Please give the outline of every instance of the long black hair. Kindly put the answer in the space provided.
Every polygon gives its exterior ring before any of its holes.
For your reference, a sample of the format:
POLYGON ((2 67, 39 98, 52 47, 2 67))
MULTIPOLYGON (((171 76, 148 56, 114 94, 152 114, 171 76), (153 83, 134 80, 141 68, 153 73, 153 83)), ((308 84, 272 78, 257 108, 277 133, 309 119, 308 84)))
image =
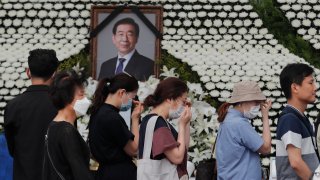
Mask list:
POLYGON ((92 107, 91 110, 91 115, 94 115, 99 109, 102 106, 109 94, 113 94, 117 92, 120 89, 124 89, 128 92, 132 92, 138 89, 139 88, 138 81, 132 76, 128 74, 124 73, 119 73, 121 74, 118 74, 112 78, 105 78, 100 80, 98 84, 97 88, 94 94, 92 107))

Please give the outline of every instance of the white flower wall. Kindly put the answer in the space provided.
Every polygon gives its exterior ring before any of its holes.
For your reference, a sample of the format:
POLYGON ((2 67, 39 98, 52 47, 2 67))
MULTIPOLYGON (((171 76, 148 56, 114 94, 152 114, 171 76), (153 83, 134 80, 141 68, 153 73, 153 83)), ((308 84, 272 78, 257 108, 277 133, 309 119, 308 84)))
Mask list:
MULTIPOLYGON (((162 47, 175 57, 187 63, 199 74, 201 81, 205 86, 210 95, 220 101, 226 101, 230 96, 234 83, 244 80, 251 80, 258 81, 266 96, 273 100, 273 108, 270 113, 272 136, 275 137, 276 117, 285 100, 280 91, 279 80, 278 76, 281 70, 286 64, 296 62, 304 62, 306 61, 292 54, 284 47, 263 27, 263 23, 247 0, 154 0, 150 1, 144 0, 125 0, 121 1, 115 0, 62 0, 58 1, 48 0, 2 0, 0 4, 0 100, 0 122, 3 122, 3 113, 6 102, 24 91, 30 83, 24 73, 27 66, 27 57, 30 50, 37 48, 51 48, 57 51, 58 57, 61 61, 77 53, 87 45, 89 41, 88 37, 90 21, 90 5, 105 4, 119 5, 126 3, 138 5, 161 5, 164 9, 164 32, 162 47)), ((305 15, 304 20, 312 21, 312 23, 304 23, 302 30, 297 31, 308 32, 310 42, 317 48, 319 33, 316 18, 312 15, 305 15)), ((313 121, 317 114, 317 105, 310 108, 309 115, 313 121)), ((253 124, 261 133, 262 123, 260 119, 255 119, 253 124)), ((281 3, 289 4, 290 8, 294 0, 277 0, 281 3)), ((309 0, 316 12, 319 3, 309 0)), ((269 165, 268 159, 263 159, 263 165, 269 165)), ((317 80, 320 80, 319 72, 316 68, 317 80)))
POLYGON ((278 3, 281 4, 280 8, 291 23, 292 26, 297 29, 297 33, 303 37, 303 38, 311 43, 315 49, 320 49, 320 13, 320 4, 318 0, 277 0, 278 3))

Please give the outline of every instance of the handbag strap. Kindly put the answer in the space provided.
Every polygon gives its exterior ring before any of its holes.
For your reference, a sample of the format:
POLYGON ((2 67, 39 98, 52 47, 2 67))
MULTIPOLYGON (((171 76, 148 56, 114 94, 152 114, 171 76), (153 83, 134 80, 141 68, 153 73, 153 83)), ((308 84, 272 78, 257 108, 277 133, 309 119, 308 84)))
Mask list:
POLYGON ((45 143, 46 149, 49 159, 50 162, 53 168, 57 174, 60 178, 61 180, 65 180, 65 179, 59 171, 58 171, 53 163, 51 156, 49 152, 48 141, 49 127, 47 130, 47 134, 45 136, 45 143))
POLYGON ((212 156, 215 152, 216 143, 218 138, 218 132, 215 138, 215 141, 213 145, 212 154, 212 156))
POLYGON ((150 159, 151 150, 152 146, 153 134, 156 122, 159 116, 154 116, 150 118, 147 123, 146 129, 144 142, 143 155, 143 159, 150 159))

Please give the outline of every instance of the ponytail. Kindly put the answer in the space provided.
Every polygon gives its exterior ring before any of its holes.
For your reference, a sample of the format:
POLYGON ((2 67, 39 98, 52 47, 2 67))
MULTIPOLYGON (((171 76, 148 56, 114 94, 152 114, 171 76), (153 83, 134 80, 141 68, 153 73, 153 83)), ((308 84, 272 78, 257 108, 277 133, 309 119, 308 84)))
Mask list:
POLYGON ((91 115, 93 115, 98 112, 99 109, 104 103, 109 94, 113 94, 117 92, 120 89, 124 89, 128 92, 132 92, 137 90, 139 88, 138 81, 132 76, 126 73, 120 73, 109 79, 110 78, 105 78, 100 80, 96 90, 94 94, 92 107, 90 113, 91 111, 91 115))
POLYGON ((229 108, 232 104, 225 102, 227 103, 223 103, 218 109, 218 118, 217 118, 220 123, 222 123, 224 120, 227 114, 229 108))
POLYGON ((103 104, 108 96, 109 92, 110 79, 106 78, 100 80, 97 87, 93 97, 93 101, 91 109, 91 115, 95 114, 98 110, 103 104))
POLYGON ((143 103, 145 107, 153 107, 158 105, 159 103, 155 100, 155 96, 151 94, 152 95, 149 95, 145 98, 144 103, 143 103))

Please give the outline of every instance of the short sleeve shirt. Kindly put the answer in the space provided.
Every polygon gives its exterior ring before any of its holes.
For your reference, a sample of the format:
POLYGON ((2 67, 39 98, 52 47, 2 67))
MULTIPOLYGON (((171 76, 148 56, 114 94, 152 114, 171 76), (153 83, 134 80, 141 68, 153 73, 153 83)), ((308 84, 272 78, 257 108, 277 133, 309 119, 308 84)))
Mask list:
POLYGON ((254 180, 261 179, 261 167, 260 158, 257 150, 263 145, 263 141, 260 135, 255 131, 247 118, 245 118, 241 112, 237 110, 231 108, 229 109, 226 117, 219 127, 218 136, 216 147, 217 167, 219 180, 229 180, 233 179, 237 180, 239 179, 254 180))
MULTIPOLYGON (((160 160, 164 158, 165 158, 165 156, 164 152, 168 150, 176 147, 180 145, 177 141, 178 135, 178 133, 173 126, 160 116, 159 116, 156 123, 154 131, 151 154, 150 155, 150 159, 160 160)), ((145 136, 146 128, 148 121, 151 117, 156 116, 156 114, 149 114, 143 118, 140 126, 139 135, 139 158, 141 158, 143 154, 145 136)), ((179 177, 181 177, 186 174, 187 174, 186 168, 187 158, 187 149, 186 151, 183 162, 179 165, 178 164, 177 169, 179 177)))
POLYGON ((279 119, 277 127, 276 146, 276 159, 277 179, 283 180, 286 179, 300 179, 291 166, 288 158, 287 147, 290 144, 297 148, 301 149, 301 154, 304 161, 313 172, 319 164, 319 163, 312 140, 314 137, 314 133, 313 128, 311 124, 307 118, 294 108, 288 105, 283 110, 284 115, 282 115, 279 119))
POLYGON ((119 109, 109 104, 103 104, 100 108, 97 113, 91 116, 89 126, 89 141, 90 149, 94 157, 99 163, 104 164, 110 164, 123 162, 127 161, 131 161, 133 159, 128 155, 127 155, 123 149, 129 140, 134 140, 134 136, 129 130, 124 120, 119 113, 119 109))

